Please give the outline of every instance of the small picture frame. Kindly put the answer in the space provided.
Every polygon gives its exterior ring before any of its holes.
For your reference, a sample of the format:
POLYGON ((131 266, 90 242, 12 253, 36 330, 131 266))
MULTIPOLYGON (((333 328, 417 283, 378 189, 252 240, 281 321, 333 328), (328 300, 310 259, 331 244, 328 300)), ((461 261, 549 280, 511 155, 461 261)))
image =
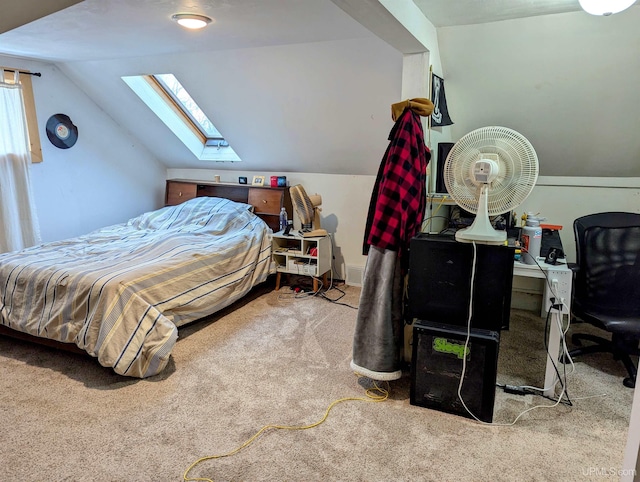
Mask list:
POLYGON ((252 186, 264 186, 265 176, 254 176, 252 182, 252 186))
POLYGON ((247 177, 241 176, 239 178, 239 184, 247 184, 247 177))

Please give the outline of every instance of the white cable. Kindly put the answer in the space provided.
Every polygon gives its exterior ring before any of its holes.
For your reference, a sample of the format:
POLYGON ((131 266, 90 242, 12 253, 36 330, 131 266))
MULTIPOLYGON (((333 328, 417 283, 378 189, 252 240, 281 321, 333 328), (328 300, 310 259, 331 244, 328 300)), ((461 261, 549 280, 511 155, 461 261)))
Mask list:
POLYGON ((510 423, 502 423, 486 422, 479 419, 467 406, 463 399, 461 392, 462 387, 466 370, 466 356, 469 340, 470 342, 473 297, 473 293, 477 256, 477 249, 475 241, 472 241, 473 249, 473 256, 471 278, 471 282, 469 308, 469 313, 467 325, 467 334, 463 354, 463 364, 458 387, 458 396, 466 411, 478 422, 484 425, 493 426, 512 426, 518 421, 520 417, 528 412, 538 408, 554 408, 560 403, 566 391, 566 383, 565 383, 559 396, 555 403, 551 405, 537 405, 523 411, 510 423))
MULTIPOLYGON (((568 320, 566 329, 562 329, 562 320, 561 316, 562 310, 556 310, 557 320, 559 331, 562 335, 561 340, 562 340, 563 356, 569 361, 572 366, 572 371, 568 374, 573 374, 575 371, 575 365, 570 355, 566 341, 566 335, 571 324, 571 314, 568 305, 558 295, 554 290, 553 283, 549 278, 546 271, 542 267, 535 258, 532 258, 542 274, 543 274, 546 283, 551 293, 556 300, 560 302, 568 314, 568 320)), ((550 387, 541 388, 530 386, 522 386, 522 388, 545 392, 550 389, 555 388, 560 380, 559 379, 550 387)), ((548 350, 547 351, 547 356, 550 357, 548 350)), ((565 375, 565 385, 566 383, 566 373, 565 375)))
MULTIPOLYGON (((566 341, 566 334, 569 328, 570 324, 570 318, 566 328, 563 329, 562 322, 561 313, 556 311, 556 321, 559 330, 562 335, 561 339, 562 343, 562 355, 565 359, 569 361, 572 367, 571 371, 567 374, 565 372, 564 381, 565 386, 567 382, 567 375, 571 375, 576 372, 575 365, 569 353, 569 350, 566 341)), ((542 388, 526 385, 522 386, 522 388, 543 392, 546 392, 547 390, 554 389, 560 381, 559 377, 552 386, 548 387, 542 388)), ((547 357, 551 358, 550 354, 547 350, 547 357)))
POLYGON ((482 421, 474 414, 471 411, 467 406, 462 396, 461 392, 466 371, 466 367, 467 351, 471 333, 470 334, 473 309, 474 285, 476 266, 477 249, 475 241, 472 241, 473 251, 470 293, 467 326, 467 333, 463 351, 462 368, 457 393, 460 400, 466 411, 477 421, 483 423, 488 423, 482 421))

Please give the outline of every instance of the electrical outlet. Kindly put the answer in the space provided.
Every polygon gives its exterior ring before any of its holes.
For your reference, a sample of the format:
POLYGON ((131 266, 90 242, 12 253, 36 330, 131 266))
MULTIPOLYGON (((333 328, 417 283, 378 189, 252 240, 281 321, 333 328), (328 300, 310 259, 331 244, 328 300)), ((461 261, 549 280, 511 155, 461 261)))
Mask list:
MULTIPOLYGON (((552 305, 550 297, 555 297, 555 304, 569 303, 571 296, 572 272, 549 269, 547 272, 548 281, 551 286, 545 286, 544 307, 544 312, 548 312, 552 305)), ((568 314, 565 306, 562 306, 561 312, 568 314)), ((548 283, 546 279, 544 283, 548 283)))

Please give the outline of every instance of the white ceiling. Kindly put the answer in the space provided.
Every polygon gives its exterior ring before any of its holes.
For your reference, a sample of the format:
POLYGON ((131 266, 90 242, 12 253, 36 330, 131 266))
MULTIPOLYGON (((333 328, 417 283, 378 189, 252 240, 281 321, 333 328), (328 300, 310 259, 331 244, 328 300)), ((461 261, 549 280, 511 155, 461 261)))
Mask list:
MULTIPOLYGON (((243 169, 260 172, 270 170, 348 174, 375 174, 389 127, 388 105, 400 97, 403 53, 413 53, 417 41, 388 10, 399 5, 415 11, 409 0, 86 0, 0 34, 0 54, 50 61, 124 130, 140 141, 163 165, 176 168, 203 167, 176 138, 164 134, 162 122, 140 103, 121 80, 122 75, 170 71, 177 74, 243 160, 243 169), (191 11, 212 16, 214 23, 202 31, 185 31, 171 20, 172 13, 191 11), (315 124, 307 124, 308 112, 314 112, 315 124)), ((438 29, 441 56, 447 59, 448 90, 458 117, 450 132, 454 140, 475 126, 500 124, 521 128, 539 147, 543 175, 636 175, 638 138, 630 133, 637 124, 637 98, 629 86, 638 70, 637 37, 638 1, 632 13, 601 19, 579 11, 578 0, 412 0, 438 29), (591 111, 583 112, 583 107, 590 105, 607 67, 617 89, 606 93, 607 108, 599 113, 616 122, 589 123, 591 111), (469 68, 479 73, 480 81, 489 73, 502 72, 500 88, 492 81, 471 98, 464 99, 479 88, 479 80, 469 84, 469 68), (557 96, 557 121, 542 123, 549 94, 557 96), (502 109, 477 109, 477 100, 491 95, 502 109), (614 156, 600 152, 612 145, 623 146, 614 156), (579 157, 566 152, 575 146, 585 146, 579 157), (492 45, 493 55, 488 55, 479 45, 492 45), (542 78, 535 64, 545 62, 542 78), (504 42, 504 38, 514 39, 518 48, 504 42), (505 102, 509 95, 519 103, 505 102), (523 110, 537 114, 523 117, 523 110), (584 140, 598 140, 595 147, 584 140)), ((0 0, 0 13, 22 4, 32 13, 40 9, 43 0, 0 0)), ((85 113, 72 104, 61 107, 79 119, 85 113)), ((52 0, 58 4, 75 0, 52 0)))
MULTIPOLYGON (((371 34, 361 25, 345 16, 330 2, 313 0, 152 0, 86 0, 4 33, 0 34, 0 53, 55 61, 98 60, 204 50, 219 50, 366 37, 371 34), (193 12, 206 14, 215 20, 206 30, 195 32, 177 28, 169 18, 176 12, 193 12)), ((413 0, 436 27, 484 23, 501 20, 579 10, 578 0, 413 0)), ((24 7, 24 0, 0 0, 0 12, 20 4, 24 7)))
MULTIPOLYGON (((373 35, 329 1, 307 0, 197 0, 186 2, 182 0, 86 0, 77 4, 0 35, 0 52, 17 56, 56 61, 74 61, 101 60, 162 54, 271 46, 365 37, 373 35), (200 31, 191 31, 181 28, 170 19, 177 12, 189 12, 205 14, 214 19, 213 24, 200 31)), ((0 11, 7 2, 0 0, 0 11)), ((22 0, 13 0, 7 3, 16 3, 22 0)))
POLYGON ((414 0, 415 4, 419 7, 427 18, 437 27, 455 26, 486 23, 505 20, 568 12, 581 10, 578 0, 414 0))
POLYGON ((37 19, 68 7, 71 5, 78 3, 83 0, 49 0, 45 3, 40 0, 21 0, 20 2, 16 1, 6 1, 0 2, 2 9, 2 16, 0 16, 0 34, 8 31, 37 19))

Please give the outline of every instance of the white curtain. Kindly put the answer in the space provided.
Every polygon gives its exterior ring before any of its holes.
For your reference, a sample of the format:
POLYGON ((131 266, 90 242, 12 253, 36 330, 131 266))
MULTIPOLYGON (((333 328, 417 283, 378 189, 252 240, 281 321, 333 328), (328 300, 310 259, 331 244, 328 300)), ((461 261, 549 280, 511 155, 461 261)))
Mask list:
POLYGON ((15 83, 5 83, 5 72, 0 68, 0 253, 19 250, 40 243, 41 239, 32 193, 29 172, 31 160, 29 148, 27 124, 23 101, 22 89, 18 82, 17 73, 15 75, 15 83))

